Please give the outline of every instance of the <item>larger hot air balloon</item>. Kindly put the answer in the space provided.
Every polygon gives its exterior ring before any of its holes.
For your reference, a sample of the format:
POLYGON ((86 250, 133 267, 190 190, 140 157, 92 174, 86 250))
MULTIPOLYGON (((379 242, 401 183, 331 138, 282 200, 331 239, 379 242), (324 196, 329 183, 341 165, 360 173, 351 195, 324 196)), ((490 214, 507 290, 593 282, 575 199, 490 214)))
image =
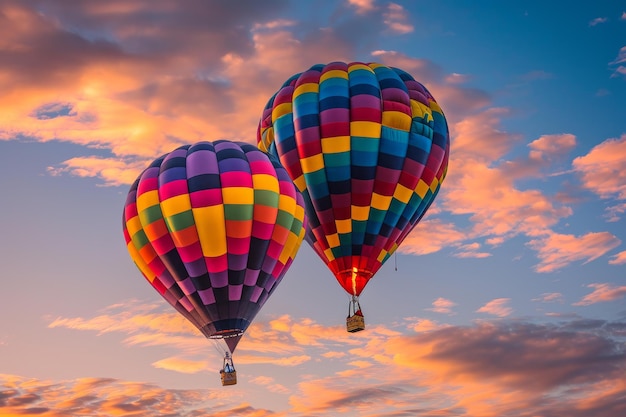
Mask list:
POLYGON ((379 64, 333 62, 327 65, 315 65, 308 70, 290 77, 267 103, 258 127, 257 138, 259 148, 278 157, 304 196, 310 228, 307 232, 306 239, 351 297, 347 325, 350 332, 364 329, 358 297, 369 281, 424 215, 436 196, 447 172, 450 144, 447 122, 441 109, 429 91, 405 71, 379 64))
POLYGON ((241 337, 288 270, 304 237, 304 203, 301 195, 278 160, 265 154, 253 145, 226 141, 215 141, 180 147, 156 160, 142 173, 131 187, 124 207, 123 230, 130 256, 147 280, 172 306, 199 329, 207 338, 224 340, 229 350, 225 352, 222 382, 226 386, 237 382, 231 357, 241 337))

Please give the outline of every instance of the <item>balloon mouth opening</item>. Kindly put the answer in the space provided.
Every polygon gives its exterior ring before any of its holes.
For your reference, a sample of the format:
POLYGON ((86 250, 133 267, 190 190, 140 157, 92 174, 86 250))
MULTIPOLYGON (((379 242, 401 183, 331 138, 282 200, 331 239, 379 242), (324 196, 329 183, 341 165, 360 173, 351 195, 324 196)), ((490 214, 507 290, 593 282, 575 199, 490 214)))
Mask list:
POLYGON ((209 336, 210 339, 224 339, 228 338, 237 337, 243 335, 244 331, 240 329, 232 329, 230 330, 222 330, 215 333, 209 336))

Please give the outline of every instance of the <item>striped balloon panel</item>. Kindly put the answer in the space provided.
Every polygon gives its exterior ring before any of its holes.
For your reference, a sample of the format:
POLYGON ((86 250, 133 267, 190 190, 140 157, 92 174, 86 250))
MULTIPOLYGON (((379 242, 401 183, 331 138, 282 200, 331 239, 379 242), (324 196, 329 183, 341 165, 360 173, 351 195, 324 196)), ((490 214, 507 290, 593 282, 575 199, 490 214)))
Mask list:
POLYGON ((280 163, 251 145, 226 141, 215 141, 183 146, 156 160, 144 171, 130 189, 124 211, 124 233, 131 258, 152 286, 207 337, 228 337, 242 334, 288 270, 304 237, 305 210, 303 198, 280 163))
POLYGON ((445 176, 449 155, 450 141, 445 115, 428 90, 405 71, 375 63, 349 63, 336 62, 326 65, 316 65, 286 81, 266 105, 257 132, 258 148, 278 157, 305 199, 309 228, 305 239, 328 266, 344 289, 350 294, 359 295, 369 280, 396 249, 423 216, 433 201, 445 176))

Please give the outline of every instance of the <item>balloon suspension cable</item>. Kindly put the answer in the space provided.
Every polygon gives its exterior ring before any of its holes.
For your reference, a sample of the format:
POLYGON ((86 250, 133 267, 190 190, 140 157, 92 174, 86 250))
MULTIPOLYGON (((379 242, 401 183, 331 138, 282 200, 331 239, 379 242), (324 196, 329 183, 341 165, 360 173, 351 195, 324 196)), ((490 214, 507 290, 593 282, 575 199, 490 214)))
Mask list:
POLYGON ((211 341, 212 339, 213 345, 216 350, 220 355, 220 356, 224 356, 230 353, 229 349, 228 349, 220 344, 221 339, 215 338, 210 338, 211 341))
POLYGON ((362 314, 361 311, 359 300, 359 296, 355 295, 351 295, 351 297, 349 303, 349 308, 348 315, 349 317, 354 315, 355 314, 362 314))

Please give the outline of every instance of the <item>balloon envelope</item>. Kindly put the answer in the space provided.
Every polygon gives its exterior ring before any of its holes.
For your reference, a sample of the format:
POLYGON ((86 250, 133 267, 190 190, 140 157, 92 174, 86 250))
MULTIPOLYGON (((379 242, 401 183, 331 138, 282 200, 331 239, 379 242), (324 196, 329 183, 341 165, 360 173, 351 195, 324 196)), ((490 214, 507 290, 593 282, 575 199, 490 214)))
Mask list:
POLYGON ((258 148, 278 157, 304 196, 310 227, 305 238, 348 293, 358 296, 369 280, 397 248, 422 217, 435 198, 446 175, 450 145, 447 122, 441 109, 428 90, 405 71, 375 63, 350 63, 334 62, 327 65, 317 65, 288 79, 266 105, 257 132, 258 148))
POLYGON ((265 154, 252 145, 227 141, 215 141, 180 147, 156 160, 144 171, 130 188, 124 209, 123 230, 130 256, 147 280, 170 304, 209 338, 223 338, 233 352, 241 336, 283 277, 294 259, 304 235, 303 223, 305 219, 303 199, 284 169, 276 159, 265 154))

